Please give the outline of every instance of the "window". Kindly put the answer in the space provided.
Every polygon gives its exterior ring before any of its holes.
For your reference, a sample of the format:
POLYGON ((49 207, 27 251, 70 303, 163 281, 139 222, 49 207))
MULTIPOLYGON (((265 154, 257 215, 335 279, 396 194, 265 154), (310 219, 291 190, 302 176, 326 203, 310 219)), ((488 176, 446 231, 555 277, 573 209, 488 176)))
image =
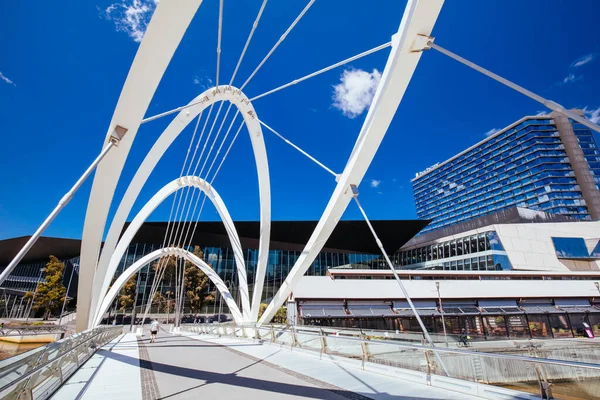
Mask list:
POLYGON ((591 258, 587 249, 585 242, 583 238, 569 238, 565 237, 555 238, 553 236, 552 240, 555 246, 556 254, 559 259, 587 259, 591 258))

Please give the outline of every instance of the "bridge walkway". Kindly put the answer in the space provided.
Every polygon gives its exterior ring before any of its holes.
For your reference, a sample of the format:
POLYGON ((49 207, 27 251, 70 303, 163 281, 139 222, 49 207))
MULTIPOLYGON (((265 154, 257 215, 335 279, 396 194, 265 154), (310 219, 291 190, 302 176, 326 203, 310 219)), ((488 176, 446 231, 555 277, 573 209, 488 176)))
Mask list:
POLYGON ((160 333, 155 343, 149 343, 149 335, 147 331, 139 341, 132 333, 122 336, 100 349, 52 398, 56 400, 87 399, 171 399, 175 400, 205 398, 242 399, 256 398, 267 399, 325 399, 338 400, 349 399, 476 399, 467 395, 406 381, 336 364, 271 346, 262 346, 253 342, 227 338, 200 339, 197 335, 189 336, 175 336, 164 332, 160 333))

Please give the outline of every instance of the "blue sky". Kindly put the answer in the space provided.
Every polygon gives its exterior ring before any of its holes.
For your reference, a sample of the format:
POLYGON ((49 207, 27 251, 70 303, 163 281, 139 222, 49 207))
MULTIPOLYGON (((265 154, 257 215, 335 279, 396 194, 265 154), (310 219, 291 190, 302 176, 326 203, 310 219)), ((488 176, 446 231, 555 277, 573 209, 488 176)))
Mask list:
MULTIPOLYGON (((154 2, 141 0, 85 1, 69 0, 58 7, 50 2, 6 2, 0 15, 0 107, 0 183, 0 238, 31 234, 100 150, 106 129, 154 2)), ((446 1, 434 30, 435 42, 567 107, 587 108, 590 118, 600 119, 600 25, 596 24, 600 1, 488 1, 446 1)), ((486 132, 504 127, 521 117, 544 110, 540 105, 431 50, 425 53, 382 145, 360 188, 362 203, 372 219, 406 219, 415 217, 410 179, 418 171, 447 158, 485 137, 486 132)), ((389 52, 385 50, 254 102, 259 118, 336 171, 342 170, 367 112, 362 112, 389 52)), ((390 40, 401 18, 405 2, 317 1, 244 91, 251 97, 390 40)), ((149 109, 148 116, 185 104, 215 80, 218 0, 204 0, 169 67, 149 109)), ((273 220, 319 219, 335 185, 332 177, 274 136, 265 131, 273 191, 273 220)), ((235 220, 258 220, 258 200, 255 169, 248 135, 242 133, 214 183, 235 220)), ((307 2, 270 0, 234 84, 241 85, 307 2)), ((221 70, 222 81, 229 80, 261 2, 257 0, 225 0, 221 70)), ((178 139, 155 170, 137 202, 134 213, 162 186, 178 176, 192 132, 190 128, 178 139)), ((80 238, 91 179, 50 227, 46 235, 80 238)), ((141 127, 115 195, 119 198, 152 143, 169 122, 168 118, 141 127)), ((152 220, 166 220, 171 202, 167 202, 152 215, 152 220)), ((352 203, 343 218, 360 219, 360 215, 352 203)), ((216 212, 209 206, 203 214, 204 220, 217 220, 216 212)))

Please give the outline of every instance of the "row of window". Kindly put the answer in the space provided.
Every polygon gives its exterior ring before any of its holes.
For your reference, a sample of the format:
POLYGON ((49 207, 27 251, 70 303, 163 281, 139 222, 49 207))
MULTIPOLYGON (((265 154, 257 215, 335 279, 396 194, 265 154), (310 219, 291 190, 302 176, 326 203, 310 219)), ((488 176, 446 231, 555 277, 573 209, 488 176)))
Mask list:
MULTIPOLYGON (((493 231, 483 233, 466 237, 400 251, 393 256, 396 265, 405 266, 439 260, 479 253, 491 250, 505 251, 496 232, 493 231)), ((486 270, 490 267, 495 266, 490 254, 489 261, 485 256, 473 259, 466 257, 458 261, 452 261, 447 264, 443 263, 437 264, 449 270, 486 270)))
MULTIPOLYGON (((526 161, 530 160, 532 155, 540 152, 552 156, 561 156, 565 157, 564 146, 558 137, 550 139, 556 143, 552 144, 545 143, 543 144, 538 143, 542 138, 531 138, 527 143, 523 143, 522 149, 518 144, 514 144, 510 151, 515 153, 508 154, 508 150, 504 150, 504 157, 502 157, 503 149, 498 149, 498 160, 490 160, 487 164, 467 165, 456 165, 456 169, 452 171, 446 176, 424 179, 422 182, 418 181, 413 182, 416 196, 420 196, 427 193, 426 188, 432 184, 437 185, 446 181, 451 180, 459 184, 470 182, 482 177, 485 173, 495 172, 513 174, 516 172, 516 168, 526 161)), ((538 134, 545 134, 544 131, 538 134)))
MULTIPOLYGON (((588 324, 596 336, 600 335, 600 313, 594 313, 584 314, 571 313, 567 314, 548 314, 501 315, 447 316, 442 320, 441 316, 422 316, 421 318, 429 334, 438 334, 437 341, 444 341, 443 334, 449 335, 449 341, 458 341, 458 337, 464 328, 472 340, 499 340, 513 338, 558 338, 587 337, 584 323, 588 324)), ((421 332, 421 328, 415 317, 381 318, 323 318, 319 319, 307 318, 302 321, 303 325, 339 327, 372 330, 383 330, 396 331, 400 333, 410 333, 421 332)))
POLYGON ((420 181, 423 184, 428 180, 445 175, 450 172, 456 170, 456 165, 462 165, 467 166, 476 161, 489 157, 501 149, 511 149, 515 140, 513 136, 518 133, 517 138, 534 129, 527 130, 528 127, 534 127, 538 131, 547 130, 556 131, 555 125, 553 125, 551 120, 544 120, 530 119, 505 132, 502 134, 488 140, 451 161, 444 164, 425 175, 420 176, 413 181, 418 185, 420 181))
MULTIPOLYGON (((562 213, 581 219, 589 219, 589 213, 558 132, 552 120, 547 118, 532 118, 495 137, 485 141, 454 159, 414 179, 413 187, 418 218, 435 220, 423 231, 428 231, 483 215, 515 205, 541 211, 562 213), (553 194, 554 190, 563 193, 553 194)), ((600 153, 591 130, 574 122, 574 130, 598 188, 600 188, 600 153)))

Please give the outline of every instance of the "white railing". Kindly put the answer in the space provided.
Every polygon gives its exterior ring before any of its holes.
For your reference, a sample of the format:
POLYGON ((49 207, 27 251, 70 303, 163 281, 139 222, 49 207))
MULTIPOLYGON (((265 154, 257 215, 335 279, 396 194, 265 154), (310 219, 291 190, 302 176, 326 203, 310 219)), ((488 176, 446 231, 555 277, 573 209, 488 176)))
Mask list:
POLYGON ((0 398, 12 400, 39 400, 47 399, 86 361, 94 354, 97 349, 114 339, 122 333, 123 327, 98 327, 93 329, 80 333, 0 362, 0 398))
MULTIPOLYGON (((434 348, 413 343, 363 335, 358 336, 353 332, 342 329, 307 327, 292 327, 280 325, 242 326, 231 324, 201 324, 197 325, 183 325, 181 329, 185 332, 252 339, 288 347, 317 352, 321 355, 326 355, 349 358, 362 361, 363 368, 366 362, 425 373, 427 377, 438 376, 511 388, 539 395, 543 398, 559 398, 595 399, 600 398, 600 364, 589 362, 583 362, 535 357, 536 352, 533 348, 529 357, 504 353, 487 353, 453 348, 439 347, 434 348)), ((580 354, 580 359, 585 360, 586 354, 580 354)))

